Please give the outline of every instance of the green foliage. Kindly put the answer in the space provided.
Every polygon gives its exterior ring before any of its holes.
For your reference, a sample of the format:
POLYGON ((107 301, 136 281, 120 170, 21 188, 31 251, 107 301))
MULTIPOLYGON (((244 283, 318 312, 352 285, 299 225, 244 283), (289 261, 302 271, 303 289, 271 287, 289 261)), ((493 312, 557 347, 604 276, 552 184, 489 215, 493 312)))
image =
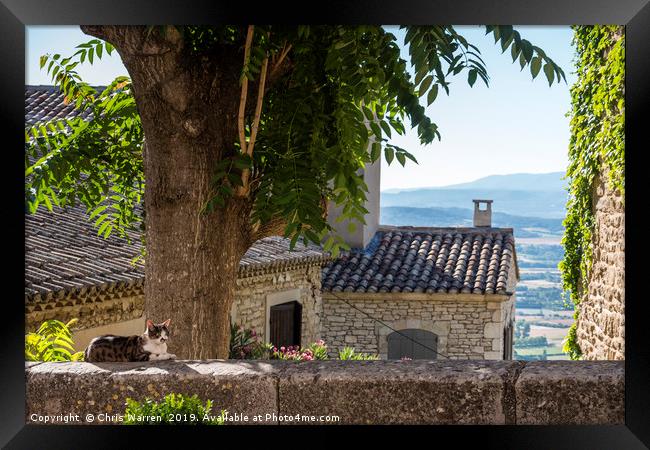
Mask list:
POLYGON ((514 347, 540 347, 547 346, 548 344, 546 336, 535 336, 533 337, 523 337, 517 340, 514 347))
POLYGON ((211 414, 212 400, 207 400, 205 404, 195 395, 190 396, 172 393, 165 396, 163 402, 157 402, 149 398, 141 403, 130 398, 126 400, 127 404, 123 424, 130 425, 156 425, 160 424, 173 425, 223 425, 226 411, 222 410, 219 416, 211 414))
POLYGON ((113 47, 108 43, 95 39, 77 46, 78 50, 72 57, 64 58, 57 54, 42 56, 40 63, 64 94, 66 103, 73 103, 78 111, 92 114, 92 120, 85 120, 80 116, 73 118, 57 118, 26 128, 25 186, 27 209, 32 214, 42 203, 50 210, 56 205, 63 206, 72 205, 79 201, 88 208, 89 217, 97 228, 99 234, 107 238, 113 230, 128 239, 126 231, 142 225, 142 215, 135 212, 141 203, 144 186, 143 157, 143 133, 132 90, 130 78, 123 76, 118 77, 103 90, 99 90, 82 81, 75 68, 86 61, 90 63, 112 53, 113 47))
MULTIPOLYGON (((442 138, 437 126, 427 115, 422 102, 432 105, 442 89, 449 95, 451 79, 465 73, 471 86, 480 78, 487 86, 489 78, 479 50, 450 26, 407 26, 405 40, 415 77, 411 77, 394 34, 379 26, 256 26, 248 60, 242 63, 241 80, 259 80, 264 59, 276 60, 287 51, 286 73, 270 70, 255 147, 251 160, 242 154, 239 141, 222 150, 222 159, 214 169, 214 196, 204 206, 205 213, 223 208, 241 184, 245 169, 250 169, 251 222, 261 227, 278 218, 287 224, 283 234, 291 239, 292 248, 297 241, 323 243, 324 249, 335 254, 348 247, 327 222, 322 207, 331 200, 342 210, 339 220, 363 224, 368 188, 358 172, 383 156, 389 164, 396 160, 402 165, 417 159, 392 141, 396 136, 405 134, 407 125, 415 129, 422 145, 442 138)), ((89 208, 100 234, 107 236, 114 230, 123 235, 143 219, 133 211, 141 200, 144 183, 142 163, 143 133, 128 77, 120 77, 101 93, 82 82, 74 69, 79 64, 112 52, 110 45, 97 40, 82 44, 72 58, 45 55, 41 63, 77 109, 93 112, 92 121, 79 119, 57 120, 26 129, 27 154, 26 165, 26 197, 30 212, 42 204, 71 204, 78 200, 89 208)), ((217 57, 224 48, 242 49, 247 27, 209 27, 201 26, 167 27, 148 27, 147 40, 179 32, 195 65, 206 58, 217 57)), ((510 26, 487 26, 487 32, 524 67, 529 66, 534 78, 542 70, 550 84, 565 77, 561 69, 540 49, 524 39, 510 26)), ((248 141, 252 132, 247 125, 245 134, 248 141)))
POLYGON ((83 361, 83 352, 74 352, 74 344, 70 328, 77 322, 77 319, 72 319, 68 323, 64 323, 58 320, 48 320, 42 323, 35 333, 29 333, 25 335, 25 357, 26 361, 43 361, 47 362, 70 361, 83 361))
MULTIPOLYGON (((569 355, 569 358, 573 360, 578 360, 582 355, 580 347, 577 344, 577 322, 574 322, 569 329, 567 335, 563 341, 563 345, 562 350, 569 355)), ((573 318, 577 319, 577 311, 573 318)))
POLYGON ((229 359, 268 359, 271 351, 272 345, 261 342, 258 337, 255 331, 251 329, 247 329, 242 326, 231 324, 231 337, 229 359))
POLYGON ((339 351, 338 358, 340 360, 377 360, 379 359, 377 355, 372 355, 364 353, 356 352, 353 347, 345 347, 339 351))
POLYGON ((327 352, 327 347, 323 339, 311 344, 307 348, 313 356, 313 360, 325 360, 329 358, 327 352))
MULTIPOLYGON (((624 93, 625 42, 622 26, 574 26, 574 42, 577 53, 577 81, 571 89, 572 103, 571 116, 571 135, 569 151, 569 165, 566 177, 570 179, 567 215, 564 222, 565 232, 562 242, 566 254, 559 265, 564 289, 570 291, 570 300, 577 306, 586 291, 592 260, 592 239, 595 223, 592 206, 594 182, 602 170, 608 171, 610 186, 624 194, 624 128, 625 124, 624 93)), ((580 357, 580 349, 576 341, 574 324, 570 330, 565 343, 565 348, 574 360, 580 357)))

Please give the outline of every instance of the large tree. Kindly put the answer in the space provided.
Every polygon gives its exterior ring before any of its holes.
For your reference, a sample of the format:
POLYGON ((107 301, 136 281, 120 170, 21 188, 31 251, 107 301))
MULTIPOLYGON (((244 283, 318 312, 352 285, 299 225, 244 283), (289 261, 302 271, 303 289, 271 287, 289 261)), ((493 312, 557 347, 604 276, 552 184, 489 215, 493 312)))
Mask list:
MULTIPOLYGON (((416 160, 408 151, 391 143, 392 134, 404 134, 406 126, 415 127, 423 145, 441 136, 420 102, 433 103, 441 89, 449 94, 450 78, 465 72, 470 86, 479 78, 488 86, 489 78, 479 50, 450 26, 406 26, 405 39, 414 76, 410 75, 394 34, 379 26, 248 26, 213 27, 81 26, 84 32, 97 38, 81 45, 74 56, 44 55, 40 62, 76 108, 93 113, 89 118, 59 119, 27 129, 26 195, 29 208, 83 202, 103 235, 142 225, 145 230, 145 309, 148 317, 173 319, 175 332, 169 348, 181 358, 225 358, 228 354, 230 312, 240 258, 255 240, 271 235, 286 235, 294 246, 298 239, 319 243, 333 253, 346 246, 326 222, 327 205, 331 201, 342 207, 342 218, 363 223, 367 188, 359 171, 385 154, 386 162, 416 160), (131 77, 120 77, 101 91, 86 85, 74 69, 79 64, 101 57, 116 48, 131 77), (144 212, 137 211, 144 195, 144 212)), ((535 77, 542 70, 550 84, 565 77, 563 71, 540 49, 521 37, 511 26, 486 26, 486 33, 535 77)))

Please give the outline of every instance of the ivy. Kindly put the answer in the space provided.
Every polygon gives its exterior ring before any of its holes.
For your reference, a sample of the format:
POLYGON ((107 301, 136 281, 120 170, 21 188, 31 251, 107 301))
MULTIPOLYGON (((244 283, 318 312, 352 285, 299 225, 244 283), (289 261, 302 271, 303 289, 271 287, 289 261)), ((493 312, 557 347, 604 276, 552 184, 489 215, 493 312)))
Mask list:
MULTIPOLYGON (((595 224, 593 206, 593 194, 594 184, 600 173, 607 172, 609 186, 624 195, 624 86, 625 40, 622 26, 573 26, 574 36, 573 42, 576 47, 577 82, 571 88, 572 107, 570 113, 570 123, 571 135, 569 149, 569 165, 566 176, 570 180, 567 207, 567 215, 564 221, 565 231, 562 241, 564 248, 564 258, 559 264, 564 290, 570 292, 570 299, 575 307, 574 319, 578 320, 578 305, 586 292, 592 261, 592 240, 595 224)), ((576 339, 576 323, 574 322, 565 340, 564 350, 573 360, 581 357, 581 351, 576 339)))

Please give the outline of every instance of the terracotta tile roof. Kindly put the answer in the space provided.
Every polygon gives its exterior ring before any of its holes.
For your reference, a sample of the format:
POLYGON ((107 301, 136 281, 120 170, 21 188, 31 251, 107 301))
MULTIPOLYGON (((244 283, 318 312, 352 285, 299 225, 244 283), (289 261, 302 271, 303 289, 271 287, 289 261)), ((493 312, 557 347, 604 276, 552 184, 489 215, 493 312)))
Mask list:
MULTIPOLYGON (((114 233, 107 239, 97 235, 97 230, 82 206, 64 208, 54 207, 53 212, 40 207, 35 214, 26 214, 25 241, 25 298, 46 297, 54 293, 69 293, 89 288, 117 290, 144 283, 144 266, 141 258, 134 266, 133 261, 141 252, 140 232, 128 232, 130 242, 114 233)), ((281 271, 300 266, 316 264, 320 265, 327 260, 327 255, 316 247, 306 247, 299 243, 293 251, 289 251, 289 240, 281 237, 269 237, 257 241, 246 253, 240 262, 239 273, 242 277, 262 272, 281 271)))
POLYGON ((25 214, 25 294, 27 298, 44 297, 51 293, 77 291, 93 287, 101 290, 111 288, 118 289, 142 282, 144 277, 143 263, 133 265, 132 260, 140 254, 141 245, 139 232, 128 232, 131 243, 113 233, 106 239, 97 235, 97 230, 82 206, 63 208, 54 206, 52 213, 41 206, 35 214, 25 214))
POLYGON ((400 228, 379 230, 366 249, 349 251, 330 263, 323 269, 322 291, 367 293, 382 292, 506 294, 509 283, 508 277, 512 266, 516 264, 513 229, 483 228, 432 228, 428 229, 401 227, 400 228))
MULTIPOLYGON (((80 115, 84 118, 91 117, 90 111, 81 112, 75 109, 73 103, 67 104, 64 103, 64 96, 56 86, 25 86, 25 125, 33 125, 34 123, 48 121, 53 119, 72 118, 80 115)), ((105 87, 97 87, 98 91, 105 87)))
MULTIPOLYGON (((113 290, 144 285, 144 268, 142 262, 134 266, 131 261, 140 254, 141 247, 140 232, 129 232, 129 241, 112 233, 107 240, 97 235, 97 231, 83 206, 60 208, 55 206, 52 213, 41 206, 34 215, 25 214, 25 295, 27 299, 43 298, 56 294, 60 295, 91 288, 97 290, 109 289, 113 290)), ((298 243, 293 251, 289 251, 289 240, 281 237, 270 237, 258 241, 249 249, 240 262, 239 273, 241 277, 269 271, 281 271, 293 267, 311 264, 321 264, 329 258, 317 247, 306 247, 298 243)), ((78 113, 70 105, 64 105, 62 96, 54 86, 25 86, 25 115, 26 125, 58 117, 73 116, 78 113)))

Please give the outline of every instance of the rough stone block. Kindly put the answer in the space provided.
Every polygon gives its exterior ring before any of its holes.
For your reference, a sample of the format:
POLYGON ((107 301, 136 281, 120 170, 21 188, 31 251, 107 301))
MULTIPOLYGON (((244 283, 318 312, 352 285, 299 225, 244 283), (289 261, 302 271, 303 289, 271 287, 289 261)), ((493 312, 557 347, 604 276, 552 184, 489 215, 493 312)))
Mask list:
POLYGON ((99 413, 123 414, 127 396, 141 402, 146 396, 158 400, 170 393, 197 394, 202 400, 213 399, 213 413, 217 414, 222 409, 226 409, 232 416, 236 413, 250 416, 277 412, 277 364, 260 361, 241 363, 215 360, 207 361, 166 361, 138 363, 99 363, 67 362, 38 364, 26 367, 26 422, 31 423, 30 414, 79 414, 83 421, 87 413, 96 415, 95 424, 100 423, 99 413))
POLYGON ((606 361, 591 362, 585 361, 527 362, 515 383, 517 424, 624 424, 624 366, 622 362, 606 361))
POLYGON ((484 331, 484 337, 488 339, 498 338, 502 336, 503 331, 502 326, 500 323, 494 323, 490 322, 485 324, 484 331))
POLYGON ((505 420, 503 407, 504 379, 508 368, 517 362, 458 361, 359 361, 354 363, 337 361, 320 361, 309 365, 305 364, 287 367, 279 381, 280 414, 338 415, 342 424, 504 424, 505 420))

